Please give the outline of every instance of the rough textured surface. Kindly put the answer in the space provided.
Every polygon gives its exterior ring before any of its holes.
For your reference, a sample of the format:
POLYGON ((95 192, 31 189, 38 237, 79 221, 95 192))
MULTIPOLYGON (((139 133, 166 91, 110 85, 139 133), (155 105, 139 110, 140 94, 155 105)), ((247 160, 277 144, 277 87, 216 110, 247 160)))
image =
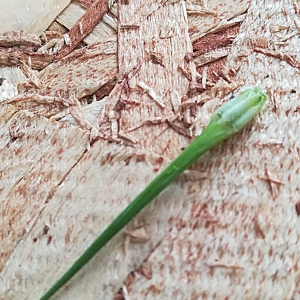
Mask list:
POLYGON ((37 49, 40 45, 40 41, 37 35, 36 35, 24 32, 26 31, 20 30, 22 31, 3 32, 5 33, 0 34, 0 46, 3 47, 11 47, 17 44, 18 45, 23 46, 32 47, 37 49))
MULTIPOLYGON (((295 299, 299 297, 299 272, 298 268, 299 248, 299 184, 300 180, 298 98, 299 70, 283 60, 299 61, 297 22, 299 18, 292 1, 251 1, 250 9, 231 50, 224 68, 231 80, 227 85, 223 79, 202 94, 189 97, 190 89, 206 89, 198 83, 209 85, 205 78, 205 69, 198 75, 191 55, 192 48, 189 36, 185 3, 154 2, 150 1, 119 2, 118 47, 118 83, 108 97, 83 108, 82 113, 92 124, 90 136, 95 142, 88 148, 89 135, 78 127, 52 122, 29 112, 20 111, 18 104, 0 106, 0 184, 1 232, 3 238, 0 280, 0 297, 5 300, 37 298, 58 279, 107 225, 180 150, 190 142, 191 136, 198 134, 208 122, 212 111, 231 96, 233 91, 243 84, 258 84, 267 90, 270 98, 262 113, 238 135, 208 153, 186 174, 168 188, 56 295, 53 299, 111 299, 122 288, 116 298, 128 295, 130 299, 242 299, 295 299), (265 48, 280 53, 270 57, 254 51, 255 47, 265 48)), ((92 94, 111 74, 98 72, 90 83, 88 69, 105 57, 98 43, 82 52, 82 65, 79 51, 57 64, 52 64, 39 74, 40 82, 39 92, 54 97, 61 89, 80 94, 88 86, 92 94), (78 70, 82 76, 77 82, 76 74, 78 70)), ((115 49, 109 60, 114 60, 113 70, 117 70, 115 49)), ((70 115, 63 120, 74 122, 70 115)), ((236 9, 244 6, 230 6, 236 9)))
MULTIPOLYGON (((102 20, 95 26, 93 30, 84 40, 87 44, 92 44, 103 38, 110 37, 116 35, 116 31, 117 27, 116 16, 112 15, 105 14, 102 20)), ((78 2, 74 1, 69 5, 57 19, 57 21, 69 29, 71 29, 80 17, 82 17, 85 12, 85 10, 78 2)), ((111 12, 116 12, 116 5, 114 5, 111 12)))
MULTIPOLYGON (((106 141, 96 142, 64 180, 64 184, 59 187, 32 227, 28 237, 17 247, 7 263, 7 266, 20 264, 25 258, 33 263, 24 268, 20 269, 6 267, 3 271, 5 298, 12 299, 17 296, 22 297, 22 280, 12 281, 8 279, 17 274, 21 278, 27 278, 26 290, 30 294, 40 295, 45 289, 43 282, 51 283, 56 280, 92 240, 104 228, 156 173, 155 168, 159 171, 170 159, 157 154, 160 145, 166 141, 171 145, 160 153, 171 153, 170 156, 175 156, 187 143, 186 138, 179 135, 165 124, 153 125, 152 136, 149 129, 143 131, 152 139, 157 141, 150 147, 149 141, 142 136, 135 148, 126 147, 115 144, 108 145, 106 141), (49 236, 40 236, 44 224, 49 224, 51 241, 47 246, 49 236), (37 247, 34 253, 30 250, 33 240, 37 237, 36 245, 47 245, 37 247), (47 257, 45 268, 40 269, 37 263, 47 257), (50 273, 49 269, 52 265, 61 266, 50 273), (162 157, 164 162, 154 167, 162 157), (99 197, 99 187, 103 192, 103 197, 99 197), (145 149, 139 151, 139 146, 145 149), (57 201, 62 203, 57 207, 57 201), (141 174, 137 179, 136 174, 141 174), (28 248, 29 252, 23 251, 28 248)), ((105 114, 111 115, 110 111, 119 111, 126 119, 127 128, 138 125, 143 119, 155 116, 164 118, 172 113, 171 95, 170 90, 174 90, 179 98, 188 89, 188 80, 177 70, 178 64, 183 62, 185 53, 192 51, 188 38, 186 15, 182 3, 164 6, 140 24, 139 35, 135 39, 137 53, 132 53, 132 47, 122 49, 124 56, 120 62, 121 75, 125 73, 124 67, 130 71, 135 65, 137 60, 145 56, 151 45, 137 47, 144 44, 140 37, 146 42, 157 34, 160 29, 158 25, 161 18, 170 18, 177 21, 176 30, 168 39, 158 40, 159 46, 155 51, 162 51, 164 68, 145 59, 144 64, 130 83, 133 89, 138 80, 144 79, 160 97, 165 93, 163 110, 159 105, 153 106, 154 101, 146 95, 140 100, 140 91, 136 87, 129 96, 131 101, 140 101, 139 110, 131 112, 140 118, 133 122, 129 122, 129 107, 117 108, 111 104, 120 102, 119 94, 112 94, 110 102, 105 100, 105 114), (159 82, 152 79, 155 73, 160 78, 159 82), (159 89, 160 82, 164 82, 164 90, 159 89), (172 60, 168 57, 169 53, 173 53, 172 60)), ((98 258, 99 269, 85 269, 83 281, 75 283, 79 289, 91 289, 87 298, 99 297, 111 299, 130 271, 140 264, 151 249, 168 230, 167 222, 174 212, 172 209, 164 208, 166 218, 162 219, 153 208, 149 208, 157 217, 154 228, 150 223, 148 242, 139 244, 127 242, 128 246, 124 246, 124 234, 119 235, 107 249, 98 258), (101 281, 96 286, 92 280, 98 272, 102 272, 101 281)), ((71 287, 68 292, 60 294, 62 299, 78 297, 78 290, 71 287)), ((128 34, 133 36, 131 30, 120 31, 119 48, 128 38, 128 34)), ((175 187, 178 202, 183 201, 181 186, 175 187)), ((139 2, 145 12, 149 9, 148 3, 139 2)), ((138 223, 149 222, 142 214, 138 223)), ((167 191, 162 196, 166 201, 169 197, 167 191)), ((168 206, 175 204, 163 201, 168 206)), ((121 9, 125 19, 127 13, 121 9)), ((124 78, 120 85, 124 84, 124 78)))
POLYGON ((41 70, 42 69, 49 65, 54 59, 53 55, 48 54, 36 53, 27 53, 22 51, 22 52, 17 50, 13 50, 9 52, 1 50, 0 51, 0 66, 21 66, 25 64, 29 61, 30 61, 30 66, 33 69, 41 70))
POLYGON ((107 82, 113 79, 117 75, 116 46, 116 40, 113 38, 107 38, 81 50, 77 50, 72 53, 60 61, 51 65, 43 70, 39 75, 39 80, 43 82, 40 93, 53 96, 59 92, 70 94, 75 94, 78 99, 88 95, 92 94, 107 82))
POLYGON ((217 0, 212 0, 208 1, 202 1, 207 3, 207 8, 211 11, 215 12, 215 16, 209 13, 205 14, 201 17, 195 14, 189 16, 189 29, 192 42, 196 41, 200 37, 204 36, 207 32, 216 31, 222 28, 226 27, 226 24, 236 17, 245 12, 249 6, 250 0, 221 1, 217 0))
POLYGON ((57 61, 64 57, 68 54, 79 45, 82 40, 90 33, 97 24, 103 17, 109 9, 108 4, 108 0, 95 0, 92 4, 87 10, 84 14, 74 25, 69 31, 68 33, 64 35, 65 43, 59 53, 58 52, 57 61))
POLYGON ((29 76, 27 80, 18 86, 19 93, 13 97, 15 105, 23 109, 39 112, 43 115, 51 116, 60 111, 62 117, 69 112, 64 112, 63 109, 57 109, 57 105, 65 104, 63 106, 75 105, 79 104, 77 100, 85 96, 95 93, 97 90, 115 79, 118 71, 116 57, 116 42, 115 38, 107 38, 81 50, 74 51, 59 62, 54 63, 43 69, 40 73, 29 76))
POLYGON ((84 142, 87 142, 87 135, 83 132, 79 134, 79 128, 62 129, 63 124, 56 123, 41 119, 33 118, 33 114, 19 113, 15 113, 6 124, 1 140, 3 146, 1 151, 3 159, 1 161, 1 182, 0 191, 2 216, 0 225, 1 229, 1 239, 5 246, 1 246, 1 255, 0 268, 2 269, 5 263, 21 236, 24 238, 25 232, 30 230, 38 215, 37 212, 42 210, 46 202, 69 171, 85 151, 84 142), (27 206, 33 207, 31 213, 24 213, 27 206), (77 143, 81 146, 73 148, 77 143), (9 238, 9 242, 5 240, 9 238))
MULTIPOLYGON (((299 197, 299 145, 297 137, 299 133, 298 101, 299 71, 279 59, 268 58, 260 54, 252 53, 249 40, 256 41, 260 38, 268 38, 268 46, 272 49, 289 53, 298 53, 298 37, 291 38, 283 45, 277 45, 278 39, 271 30, 275 25, 286 23, 293 27, 292 20, 297 19, 292 2, 252 1, 247 18, 235 43, 228 61, 228 67, 238 69, 237 79, 245 79, 247 84, 258 84, 267 89, 270 98, 267 106, 256 121, 241 133, 213 151, 207 160, 199 160, 198 169, 205 165, 214 177, 190 188, 189 195, 191 209, 183 211, 175 220, 175 224, 159 246, 150 255, 144 263, 151 272, 151 278, 143 273, 136 276, 129 289, 130 299, 210 299, 240 299, 242 294, 243 299, 298 299, 299 295, 298 285, 299 281, 298 261, 299 257, 299 218, 294 207, 299 197)), ((290 32, 282 31, 283 36, 290 32)))

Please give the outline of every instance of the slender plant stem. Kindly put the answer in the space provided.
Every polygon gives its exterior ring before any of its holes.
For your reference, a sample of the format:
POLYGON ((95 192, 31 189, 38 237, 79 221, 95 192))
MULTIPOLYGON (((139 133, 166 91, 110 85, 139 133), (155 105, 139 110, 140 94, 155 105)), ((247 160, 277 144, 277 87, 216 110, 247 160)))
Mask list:
POLYGON ((149 184, 114 220, 71 267, 44 295, 40 300, 47 300, 58 290, 65 284, 104 246, 150 202, 185 170, 200 157, 209 150, 228 138, 243 127, 262 107, 267 98, 258 87, 254 89, 249 89, 242 93, 219 108, 213 115, 210 123, 204 130, 200 136, 198 137, 149 184))

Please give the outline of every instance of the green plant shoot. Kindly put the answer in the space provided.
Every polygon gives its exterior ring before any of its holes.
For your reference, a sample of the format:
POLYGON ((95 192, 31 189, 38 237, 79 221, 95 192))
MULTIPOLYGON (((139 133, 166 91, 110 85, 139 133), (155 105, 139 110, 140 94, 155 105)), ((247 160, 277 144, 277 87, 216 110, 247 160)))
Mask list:
POLYGON ((253 88, 247 88, 234 98, 230 100, 214 112, 208 125, 198 137, 175 159, 125 208, 87 249, 62 277, 47 291, 41 299, 44 300, 48 299, 75 275, 80 269, 130 221, 150 202, 185 170, 191 166, 196 160, 209 150, 241 129, 261 110, 267 98, 266 94, 258 87, 253 88))

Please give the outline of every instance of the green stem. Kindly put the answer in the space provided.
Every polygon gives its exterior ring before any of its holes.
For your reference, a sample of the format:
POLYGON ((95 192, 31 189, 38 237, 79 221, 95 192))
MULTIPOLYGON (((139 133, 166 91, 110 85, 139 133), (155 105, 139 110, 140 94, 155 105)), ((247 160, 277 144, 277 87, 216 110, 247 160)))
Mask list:
POLYGON ((103 232, 82 255, 71 267, 44 295, 40 300, 47 300, 66 283, 104 246, 130 221, 152 200, 194 162, 206 152, 244 127, 249 120, 260 111, 267 98, 263 91, 256 86, 254 89, 248 88, 219 108, 212 116, 211 121, 199 137, 198 137, 163 171, 131 202, 103 232))
POLYGON ((154 179, 116 218, 103 232, 71 267, 44 295, 40 300, 47 300, 58 290, 72 278, 98 251, 126 225, 155 197, 162 191, 196 160, 210 149, 228 137, 224 129, 223 131, 221 126, 217 124, 213 126, 208 126, 199 137, 196 138, 173 162, 154 179), (216 126, 220 126, 219 130, 216 126))

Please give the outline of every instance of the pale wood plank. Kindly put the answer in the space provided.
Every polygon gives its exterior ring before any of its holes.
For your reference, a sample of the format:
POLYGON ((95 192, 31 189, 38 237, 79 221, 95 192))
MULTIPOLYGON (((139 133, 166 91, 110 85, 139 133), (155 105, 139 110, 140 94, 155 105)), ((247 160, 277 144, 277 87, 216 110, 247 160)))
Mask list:
POLYGON ((61 1, 53 0, 42 1, 38 0, 26 0, 22 1, 22 5, 17 1, 12 1, 0 0, 0 8, 1 6, 0 14, 1 24, 0 33, 8 31, 13 31, 24 30, 28 32, 33 33, 40 35, 53 21, 57 16, 70 2, 70 0, 59 0, 61 1))
MULTIPOLYGON (((135 243, 124 233, 118 236, 63 290, 57 295, 57 299, 111 299, 128 275, 125 285, 131 299, 192 299, 220 297, 254 299, 292 299, 297 296, 299 246, 299 219, 294 207, 299 195, 298 119, 298 70, 279 60, 251 52, 251 45, 269 37, 269 28, 290 22, 298 17, 295 13, 292 1, 259 1, 253 0, 249 14, 227 62, 227 67, 238 70, 235 80, 244 80, 248 84, 258 83, 267 89, 271 99, 261 115, 240 134, 214 150, 198 162, 194 171, 206 175, 199 181, 174 183, 130 224, 129 233, 141 223, 146 231, 144 243, 135 243), (278 186, 274 183, 274 177, 285 184, 278 186), (134 271, 135 277, 130 277, 130 271, 134 271), (266 178, 265 171, 268 171, 270 179, 266 178), (139 268, 143 261, 147 262, 139 268)), ((41 295, 72 263, 118 213, 155 175, 154 169, 159 159, 163 158, 160 171, 189 141, 164 124, 145 125, 135 130, 129 130, 149 117, 163 120, 173 115, 174 102, 181 104, 181 98, 187 91, 189 82, 176 71, 187 52, 192 51, 188 36, 185 9, 182 3, 168 4, 135 1, 120 7, 119 56, 120 81, 110 96, 99 106, 104 115, 98 115, 98 121, 103 121, 96 135, 100 135, 102 129, 116 140, 131 147, 99 140, 82 157, 54 192, 50 201, 30 225, 30 231, 20 235, 21 241, 6 262, 0 278, 0 295, 6 299, 31 299, 32 295, 41 295), (163 108, 137 86, 139 80, 148 84, 164 102, 163 108), (163 65, 157 65, 147 59, 147 53, 152 51, 161 54, 163 65), (130 93, 123 88, 127 84, 126 73, 140 66, 136 74, 129 78, 130 93), (118 106, 127 95, 140 105, 118 106), (136 142, 127 143, 121 132, 130 133, 136 142), (44 235, 45 223, 51 227, 44 235)), ((224 97, 217 96, 225 93, 222 80, 210 97, 203 95, 193 100, 206 98, 204 106, 198 109, 197 119, 190 118, 197 135, 208 122, 211 113, 224 97)), ((284 49, 279 44, 287 33, 283 31, 282 36, 272 36, 269 47, 276 50, 298 53, 298 38, 286 39, 284 49)), ((26 216, 31 216, 34 204, 30 204, 26 209, 17 227, 19 231, 25 226, 26 216)), ((10 116, 0 124, 5 124, 17 111, 11 107, 3 116, 10 116)), ((7 128, 3 133, 4 146, 11 141, 7 128)), ((39 176, 40 170, 30 176, 35 181, 39 176)), ((194 64, 187 65, 194 77, 194 64)), ((74 141, 83 149, 84 142, 74 141)), ((45 164, 52 159, 50 154, 45 164)), ((25 189, 30 187, 28 180, 25 189)))
MULTIPOLYGON (((27 297, 22 293, 40 295, 48 285, 55 281, 96 236, 156 174, 157 162, 162 159, 162 164, 157 166, 159 170, 188 143, 188 139, 179 135, 176 131, 168 127, 166 123, 146 127, 145 125, 133 132, 134 137, 140 135, 137 144, 130 147, 102 141, 96 142, 69 174, 34 224, 28 236, 24 237, 22 245, 16 247, 3 272, 5 280, 3 291, 7 299, 15 297, 27 297), (49 223, 52 240, 48 246, 38 247, 32 253, 32 240, 39 235, 44 222, 49 223), (13 267, 25 263, 25 259, 32 262, 20 269, 13 267), (9 280, 18 273, 20 282, 9 280), (170 146, 163 150, 161 147, 167 140, 170 146), (46 264, 39 269, 39 262, 46 264)), ((185 52, 191 52, 192 48, 188 38, 187 22, 184 4, 178 3, 158 7, 150 1, 131 4, 141 8, 142 13, 138 15, 140 26, 138 30, 121 30, 119 38, 119 68, 122 75, 136 66, 138 58, 144 59, 142 67, 130 82, 132 89, 130 96, 131 100, 140 102, 139 108, 127 107, 121 108, 122 130, 126 130, 144 119, 155 116, 163 118, 174 115, 171 97, 178 97, 178 101, 188 90, 188 80, 176 69, 183 63, 185 52), (146 82, 163 100, 166 107, 162 108, 146 95, 141 98, 141 91, 136 85, 139 80, 146 82), (145 58, 149 51, 162 53, 164 66, 157 65, 145 58), (162 39, 159 35, 168 25, 168 19, 175 23, 176 30, 167 38, 162 39), (166 23, 161 24, 161 19, 165 19, 166 23), (145 17, 150 11, 152 16, 145 17), (156 46, 152 48, 153 41, 156 46)), ((92 263, 83 272, 83 280, 73 282, 77 288, 59 294, 64 299, 79 297, 95 298, 111 298, 125 278, 128 272, 141 263, 145 256, 170 228, 167 223, 170 216, 178 214, 179 205, 174 212, 174 203, 162 200, 164 215, 157 214, 153 204, 140 218, 140 222, 144 221, 151 210, 154 220, 150 220, 151 241, 134 245, 133 253, 131 246, 123 252, 124 235, 119 235, 97 258, 97 262, 92 263), (97 277, 97 286, 91 279, 97 277), (102 276, 97 276, 100 271, 102 276)), ((110 126, 113 121, 105 119, 113 112, 117 115, 119 108, 113 104, 118 103, 123 93, 118 93, 124 82, 124 78, 104 103, 104 119, 110 126)), ((177 203, 184 202, 181 185, 173 187, 177 192, 173 199, 177 203)), ((129 7, 121 7, 121 27, 126 21, 129 7)), ((47 244, 47 236, 36 242, 43 246, 47 244)), ((161 196, 167 200, 168 190, 161 196)), ((109 129, 111 135, 114 133, 109 129)))

